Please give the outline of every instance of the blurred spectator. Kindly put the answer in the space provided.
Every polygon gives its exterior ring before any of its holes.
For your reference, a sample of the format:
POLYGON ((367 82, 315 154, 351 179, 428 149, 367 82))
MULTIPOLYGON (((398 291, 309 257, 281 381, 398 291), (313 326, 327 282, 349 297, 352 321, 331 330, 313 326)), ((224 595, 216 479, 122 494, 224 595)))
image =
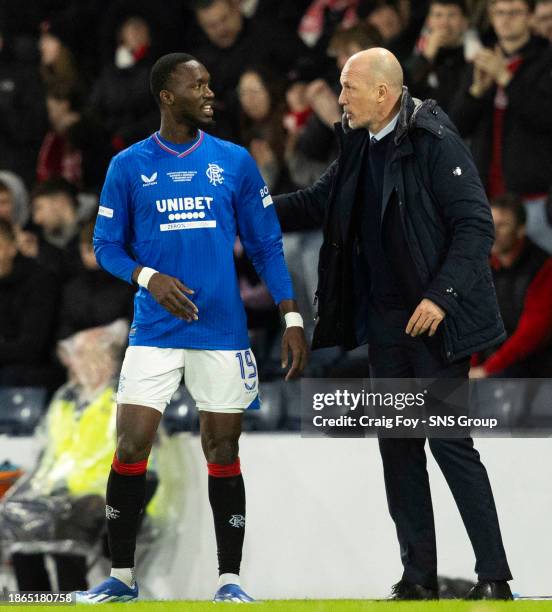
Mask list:
POLYGON ((132 305, 134 288, 101 269, 97 263, 93 249, 92 240, 94 228, 94 222, 90 222, 81 229, 79 239, 80 258, 83 265, 80 271, 70 280, 63 287, 58 317, 57 338, 62 339, 84 329, 108 324, 119 318, 132 320, 132 305))
POLYGON ((62 177, 80 189, 86 191, 99 192, 104 179, 110 156, 109 141, 101 125, 91 117, 81 112, 81 97, 78 93, 66 91, 63 87, 55 87, 47 92, 46 102, 51 129, 46 135, 39 152, 37 166, 37 178, 39 182, 54 178, 62 177))
POLYGON ((240 3, 241 12, 247 17, 255 19, 259 19, 266 23, 266 21, 271 20, 277 21, 290 29, 296 31, 303 16, 312 0, 241 0, 240 3))
POLYGON ((362 23, 345 30, 337 30, 330 40, 327 53, 335 59, 337 69, 331 74, 329 83, 323 78, 314 79, 308 84, 299 80, 289 88, 286 96, 291 112, 285 123, 289 133, 286 156, 291 177, 294 182, 300 186, 311 185, 324 171, 336 155, 336 145, 333 124, 341 120, 341 110, 338 103, 338 97, 340 88, 339 75, 347 60, 356 52, 380 45, 382 41, 380 34, 373 26, 362 23))
POLYGON ((283 88, 274 75, 264 67, 252 67, 246 69, 241 76, 238 87, 238 95, 240 107, 240 140, 243 145, 249 148, 250 152, 257 163, 260 171, 270 190, 275 193, 285 192, 291 187, 284 157, 286 133, 283 124, 284 109, 283 88))
POLYGON ((150 135, 158 126, 158 110, 149 90, 149 73, 154 59, 151 52, 151 35, 148 23, 142 17, 130 17, 123 22, 118 33, 119 44, 112 62, 104 67, 98 80, 94 86, 90 100, 91 107, 95 111, 107 130, 114 150, 118 151, 150 135))
POLYGON ((87 588, 87 574, 89 561, 98 554, 105 521, 105 487, 115 448, 116 432, 116 375, 120 362, 120 355, 126 343, 128 322, 118 321, 109 326, 86 330, 60 343, 59 350, 68 373, 69 382, 58 390, 51 402, 39 435, 43 445, 40 459, 30 474, 19 480, 0 505, 0 535, 3 549, 10 554, 19 589, 48 591, 57 589, 66 591, 87 588), (51 555, 53 567, 47 572, 46 554, 51 555))
POLYGON ((378 30, 383 39, 383 46, 393 52, 402 63, 409 57, 419 34, 420 27, 411 15, 410 6, 395 0, 372 0, 359 9, 359 15, 378 30))
POLYGON ((386 43, 399 37, 403 30, 403 19, 400 12, 399 7, 397 2, 386 0, 372 2, 372 7, 368 15, 368 22, 372 25, 377 28, 386 43))
POLYGON ((42 23, 42 31, 39 42, 41 74, 46 90, 55 87, 62 88, 66 91, 83 91, 84 85, 72 47, 76 43, 74 27, 70 19, 63 17, 42 23))
POLYGON ((6 24, 7 30, 13 35, 34 36, 36 39, 36 34, 39 30, 43 22, 53 15, 58 14, 65 10, 73 0, 25 0, 25 3, 18 0, 4 0, 1 4, 2 22, 6 24))
POLYGON ((259 65, 269 66, 277 74, 285 74, 307 51, 296 34, 275 21, 265 22, 256 19, 252 21, 243 17, 239 9, 238 3, 233 0, 194 0, 192 4, 198 23, 205 35, 204 43, 193 53, 207 68, 211 76, 211 86, 217 98, 217 134, 224 137, 232 138, 236 137, 233 118, 235 101, 235 91, 244 67, 250 64, 253 58, 259 65))
POLYGON ((337 79, 348 59, 357 52, 377 46, 383 45, 383 39, 377 28, 365 23, 359 23, 347 29, 340 29, 335 32, 329 42, 327 53, 329 56, 335 59, 337 71, 337 79))
POLYGON ((29 217, 29 196, 24 184, 20 177, 8 171, 0 171, 0 219, 3 219, 11 223, 16 231, 26 223, 29 217))
POLYGON ((327 42, 337 28, 347 29, 358 22, 357 9, 360 0, 314 0, 310 5, 303 16, 299 25, 299 34, 304 43, 310 47, 315 47, 322 52, 324 52, 327 42))
POLYGON ((51 389, 57 384, 56 368, 50 364, 49 360, 51 332, 56 310, 58 297, 58 284, 54 277, 35 262, 18 254, 15 235, 12 225, 3 219, 0 222, 0 385, 19 386, 46 386, 51 389))
POLYGON ((142 19, 148 26, 151 46, 150 55, 154 60, 166 53, 182 50, 196 49, 200 35, 200 31, 195 21, 193 13, 189 6, 189 0, 163 0, 161 11, 160 5, 150 0, 110 0, 102 3, 95 0, 87 0, 101 7, 101 17, 98 21, 99 25, 98 29, 99 33, 96 52, 96 62, 100 65, 111 64, 121 42, 119 33, 122 25, 126 20, 133 17, 142 19))
MULTIPOLYGON (((43 268, 61 280, 65 277, 66 267, 70 266, 70 262, 68 262, 63 250, 50 244, 43 240, 40 228, 31 222, 21 229, 14 228, 16 233, 17 246, 20 253, 27 258, 33 259, 43 268)), ((70 270, 73 270, 71 265, 70 270)))
POLYGON ((462 73, 466 66, 464 41, 468 25, 466 9, 464 0, 431 0, 429 14, 424 28, 412 56, 406 64, 406 79, 412 94, 421 99, 431 98, 436 99, 441 107, 447 111, 458 89, 458 75, 462 73))
POLYGON ((552 251, 552 232, 546 222, 544 207, 545 199, 551 183, 552 150, 552 49, 546 40, 531 35, 531 12, 532 4, 530 0, 490 0, 490 17, 498 42, 494 49, 484 48, 477 53, 473 66, 467 70, 466 80, 453 104, 451 115, 462 135, 469 138, 477 166, 491 199, 507 191, 522 194, 528 207, 528 235, 543 248, 552 251))
POLYGON ((32 218, 34 223, 42 229, 44 239, 51 244, 59 248, 66 248, 73 243, 77 244, 76 239, 79 231, 78 218, 78 202, 74 187, 64 179, 57 178, 46 181, 38 185, 32 193, 32 218))
POLYGON ((533 16, 533 29, 534 33, 552 42, 552 0, 537 0, 533 16))
POLYGON ((474 28, 481 34, 487 33, 489 29, 489 0, 466 0, 468 11, 470 26, 474 28))
POLYGON ((312 113, 309 117, 303 129, 297 133, 293 150, 288 156, 288 163, 293 177, 299 179, 301 184, 314 175, 315 180, 325 170, 324 165, 333 159, 336 153, 336 144, 332 125, 341 119, 341 111, 338 101, 338 93, 339 83, 334 81, 330 84, 324 79, 320 78, 313 81, 306 86, 304 92, 306 103, 312 113))
POLYGON ((37 68, 30 63, 17 60, 8 33, 4 31, 5 23, 0 23, 0 169, 10 170, 23 178, 28 186, 33 182, 36 157, 40 143, 46 129, 46 115, 40 78, 37 68))
POLYGON ((14 217, 14 209, 13 198, 12 193, 7 184, 0 180, 0 219, 7 221, 8 223, 13 224, 14 222, 13 215, 14 217))
POLYGON ((37 185, 31 196, 32 220, 18 235, 18 244, 21 251, 27 257, 36 258, 41 265, 66 280, 77 272, 80 266, 78 233, 80 228, 79 205, 75 188, 63 178, 46 181, 37 185))
POLYGON ((507 340, 498 348, 476 357, 472 362, 471 377, 478 378, 493 375, 519 377, 552 377, 552 258, 525 236, 526 215, 521 199, 508 193, 492 201, 492 211, 495 227, 495 240, 491 257, 491 266, 500 310, 508 336, 507 340))

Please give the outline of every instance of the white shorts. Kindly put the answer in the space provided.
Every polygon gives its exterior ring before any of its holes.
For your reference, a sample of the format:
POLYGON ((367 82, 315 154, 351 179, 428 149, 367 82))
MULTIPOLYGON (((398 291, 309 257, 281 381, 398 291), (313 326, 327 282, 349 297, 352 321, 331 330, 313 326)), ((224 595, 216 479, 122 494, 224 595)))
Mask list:
POLYGON ((184 374, 184 383, 199 410, 227 413, 240 413, 249 407, 255 407, 258 402, 258 378, 255 358, 251 350, 203 350, 162 348, 142 346, 128 346, 121 370, 117 399, 118 404, 130 404, 150 407, 163 412, 181 383, 184 374))

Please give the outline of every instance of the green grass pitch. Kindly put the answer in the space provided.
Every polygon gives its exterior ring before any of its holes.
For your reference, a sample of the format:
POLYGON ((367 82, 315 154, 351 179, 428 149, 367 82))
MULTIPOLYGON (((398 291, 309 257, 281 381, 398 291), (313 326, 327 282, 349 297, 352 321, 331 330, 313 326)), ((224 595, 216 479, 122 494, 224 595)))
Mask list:
MULTIPOLYGON (((499 612, 506 610, 513 612, 552 612, 552 601, 529 601, 525 600, 510 602, 470 602, 451 600, 445 600, 438 602, 395 602, 360 600, 280 600, 255 603, 252 609, 264 612, 407 612, 499 612)), ((183 601, 145 601, 127 604, 130 612, 214 612, 215 608, 213 602, 183 601)), ((104 604, 98 608, 103 612, 120 612, 124 610, 125 604, 104 604)), ((10 605, 9 607, 16 610, 28 609, 37 610, 52 610, 53 606, 16 606, 10 605)), ((82 605, 75 606, 54 606, 58 609, 68 609, 91 610, 91 605, 82 605)), ((245 604, 217 604, 225 609, 229 606, 234 608, 245 604)), ((4 607, 0 602, 0 607, 4 607)))

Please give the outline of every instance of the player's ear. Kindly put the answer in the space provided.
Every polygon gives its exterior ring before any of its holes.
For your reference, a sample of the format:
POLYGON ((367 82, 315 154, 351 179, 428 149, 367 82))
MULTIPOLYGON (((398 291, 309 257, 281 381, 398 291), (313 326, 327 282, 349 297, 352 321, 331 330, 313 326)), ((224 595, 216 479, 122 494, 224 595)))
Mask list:
POLYGON ((160 99, 161 103, 171 106, 174 102, 174 96, 171 91, 165 90, 161 90, 159 96, 160 94, 160 99))

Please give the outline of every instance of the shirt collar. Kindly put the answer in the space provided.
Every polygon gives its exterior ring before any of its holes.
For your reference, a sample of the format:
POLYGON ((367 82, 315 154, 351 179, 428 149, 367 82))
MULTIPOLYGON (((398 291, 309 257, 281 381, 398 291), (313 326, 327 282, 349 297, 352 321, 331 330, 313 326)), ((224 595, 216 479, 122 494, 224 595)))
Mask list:
POLYGON ((394 130, 398 121, 399 115, 398 111, 393 118, 385 127, 375 134, 369 131, 370 138, 379 141, 390 133, 394 130))
POLYGON ((159 147, 165 151, 174 155, 180 158, 182 158, 188 155, 197 149, 201 144, 204 138, 204 133, 202 130, 198 130, 198 135, 191 143, 189 142, 181 144, 172 143, 162 138, 159 132, 155 132, 152 136, 153 139, 159 147))

